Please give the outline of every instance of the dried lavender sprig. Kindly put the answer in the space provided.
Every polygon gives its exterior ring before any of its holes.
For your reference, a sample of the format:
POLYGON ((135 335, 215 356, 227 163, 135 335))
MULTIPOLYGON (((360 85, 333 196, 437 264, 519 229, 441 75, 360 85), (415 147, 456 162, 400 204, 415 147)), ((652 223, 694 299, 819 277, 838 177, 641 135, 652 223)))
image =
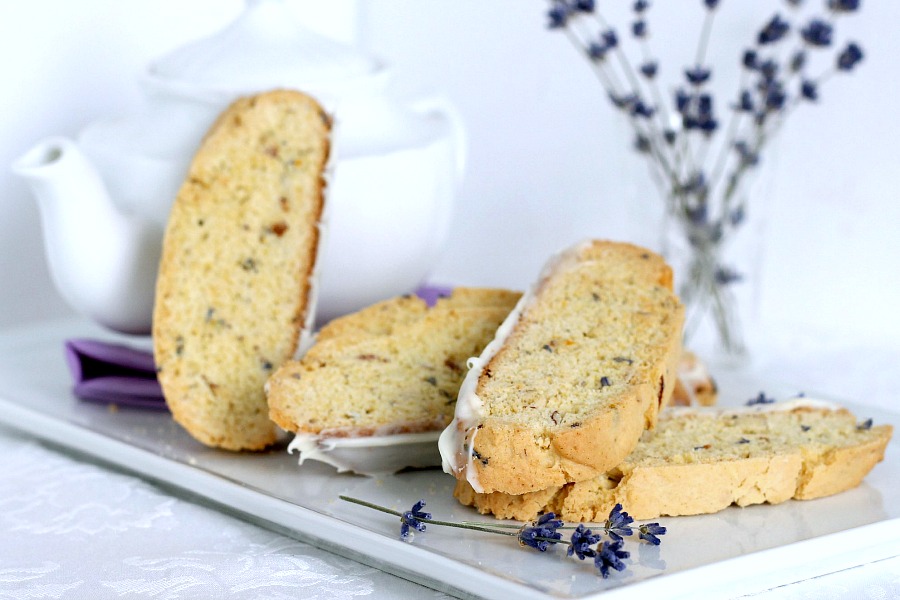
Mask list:
MULTIPOLYGON (((491 533, 496 533, 504 535, 513 536, 517 534, 476 525, 464 525, 459 523, 436 520, 430 518, 422 520, 429 524, 473 530, 491 533)), ((338 497, 342 500, 382 512, 403 518, 405 513, 362 500, 351 497, 341 495, 338 497)))
MULTIPOLYGON (((581 523, 575 528, 570 539, 565 541, 557 530, 569 528, 553 512, 545 513, 529 525, 497 524, 489 527, 471 522, 449 522, 432 519, 431 515, 420 510, 426 505, 424 500, 417 501, 410 511, 402 512, 352 497, 340 495, 341 500, 400 517, 402 539, 409 539, 409 528, 424 532, 426 523, 498 534, 517 538, 520 544, 543 552, 560 543, 567 546, 567 556, 575 556, 582 560, 587 557, 594 557, 594 564, 603 578, 608 578, 611 569, 621 571, 627 567, 623 561, 631 555, 622 549, 622 535, 630 536, 633 532, 632 519, 619 503, 615 506, 603 526, 603 531, 612 539, 601 543, 601 534, 595 534, 581 523)), ((666 529, 655 522, 637 527, 640 540, 653 545, 660 545, 659 536, 666 533, 666 529)))
MULTIPOLYGON (((740 123, 743 119, 744 111, 735 109, 732 113, 727 133, 720 148, 711 174, 710 185, 713 189, 717 188, 721 180, 724 167, 733 153, 740 123)), ((784 37, 790 26, 777 14, 767 24, 759 34, 755 48, 749 52, 756 56, 765 47, 770 46, 784 37)), ((729 214, 731 207, 731 201, 743 179, 745 173, 751 165, 741 161, 735 170, 726 179, 726 188, 722 195, 722 205, 720 213, 723 216, 729 214)), ((758 119, 753 123, 751 133, 740 136, 741 139, 750 138, 754 153, 758 156, 762 149, 766 138, 763 132, 765 121, 761 124, 758 119)), ((745 52, 744 66, 738 91, 739 97, 739 105, 743 103, 743 95, 747 93, 747 73, 755 67, 748 63, 745 52)), ((756 105, 761 104, 765 106, 764 90, 755 85, 758 95, 756 105)), ((778 65, 782 62, 770 59, 764 64, 778 65)), ((773 77, 772 85, 786 86, 773 77)), ((755 69, 761 71, 757 58, 753 61, 758 63, 755 69)), ((764 114, 769 114, 767 108, 764 114)))
MULTIPOLYGON (((651 163, 651 174, 654 166, 660 169, 664 178, 669 181, 668 187, 662 190, 666 197, 670 197, 670 191, 681 189, 683 177, 688 176, 694 171, 685 164, 696 164, 691 150, 688 136, 681 136, 681 143, 672 145, 674 156, 670 159, 666 152, 667 145, 663 142, 664 134, 668 129, 668 125, 664 120, 658 129, 649 128, 643 129, 632 119, 633 124, 638 131, 638 140, 644 140, 646 145, 642 148, 654 157, 656 164, 651 163)), ((636 97, 644 97, 644 91, 635 74, 635 70, 617 44, 612 50, 622 71, 632 88, 631 94, 636 97)), ((598 11, 590 10, 602 30, 610 30, 609 25, 598 11)), ((576 36, 570 36, 576 45, 583 48, 588 44, 576 36)), ((657 108, 666 105, 656 93, 657 108)), ((613 89, 624 89, 619 82, 607 87, 613 89)), ((599 72, 603 71, 604 62, 594 67, 599 72)), ((567 31, 571 31, 572 27, 566 27, 567 31)), ((653 181, 659 185, 658 178, 653 181)), ((609 92, 614 97, 616 92, 609 92)), ((563 25, 569 25, 568 20, 563 25)), ((573 22, 578 23, 576 18, 573 22)))
MULTIPOLYGON (((637 137, 642 150, 652 155, 665 178, 670 180, 671 190, 681 190, 667 195, 679 203, 679 212, 689 215, 688 193, 680 182, 701 172, 691 165, 702 164, 709 145, 702 147, 700 155, 690 160, 676 160, 670 164, 666 164, 665 145, 659 142, 667 128, 664 122, 659 130, 646 129, 643 123, 636 123, 630 114, 638 133, 637 137)), ((722 220, 732 212, 731 200, 744 178, 744 174, 756 161, 751 163, 741 160, 727 179, 724 207, 718 216, 722 220)), ((716 166, 713 170, 710 185, 717 186, 725 165, 734 153, 737 125, 741 119, 733 119, 725 142, 720 150, 716 166)), ((777 14, 766 25, 758 37, 758 45, 769 46, 781 39, 790 29, 789 24, 777 14)), ((707 9, 697 53, 697 63, 704 63, 714 14, 718 4, 718 0, 704 0, 707 9)), ((634 76, 634 72, 618 46, 613 48, 622 71, 634 90, 633 97, 642 97, 643 88, 634 76)), ((757 125, 748 137, 753 141, 745 146, 751 150, 750 155, 758 156, 767 137, 762 127, 757 125)), ((576 17, 586 13, 592 13, 603 28, 608 30, 609 26, 595 10, 594 2, 589 2, 587 9, 583 6, 567 9, 576 17)), ((607 73, 604 80, 611 97, 628 96, 623 92, 614 91, 625 89, 621 84, 613 82, 607 73)), ((834 0, 829 4, 833 11, 851 11, 857 9, 859 4, 841 2, 834 0)), ((773 92, 780 95, 769 98, 779 107, 783 102, 783 83, 773 79, 773 92)), ((640 9, 640 23, 646 24, 644 13, 647 7, 644 2, 640 9)), ((665 106, 656 95, 657 113, 661 115, 660 109, 665 106)), ((853 54, 847 54, 846 64, 853 65, 853 54)), ((564 0, 557 0, 553 6, 568 6, 564 0)), ((599 74, 604 73, 605 62, 595 69, 599 74)), ((689 144, 688 136, 679 135, 683 144, 689 144)), ((641 27, 639 38, 644 39, 645 28, 641 27)), ((568 18, 560 22, 563 27, 570 23, 568 18)), ((581 40, 578 45, 586 47, 588 42, 581 40)), ((762 113, 764 119, 771 108, 762 113)), ((674 148, 683 148, 682 144, 676 144, 674 148)), ((653 177, 658 185, 659 178, 653 177)), ((700 201, 705 204, 705 199, 701 197, 700 201)), ((810 34, 807 38, 816 38, 810 34)))
MULTIPOLYGON (((591 57, 592 66, 610 98, 643 98, 644 94, 633 67, 622 52, 613 30, 597 10, 593 2, 583 5, 567 3, 563 0, 551 0, 551 14, 561 6, 567 7, 566 18, 552 20, 553 28, 563 28, 573 45, 585 52, 591 57), (594 22, 603 33, 604 37, 611 35, 611 42, 605 42, 602 52, 593 53, 592 32, 586 31, 584 26, 580 31, 576 28, 583 23, 582 17, 591 15, 594 22), (631 87, 630 91, 620 80, 605 58, 610 51, 615 55, 623 75, 631 87)), ((655 158, 664 178, 673 181, 674 174, 662 143, 662 135, 650 128, 646 127, 634 112, 628 112, 629 119, 639 139, 644 139, 652 142, 647 149, 655 158)), ((658 181, 654 172, 654 182, 658 181)))
MULTIPOLYGON (((658 119, 663 140, 672 148, 672 158, 673 168, 676 174, 681 174, 685 161, 686 151, 684 144, 676 144, 677 131, 671 129, 671 118, 670 107, 663 97, 659 81, 656 75, 658 64, 653 58, 654 54, 650 51, 650 47, 646 35, 639 37, 639 43, 642 53, 643 62, 641 70, 645 75, 646 85, 656 104, 658 119), (653 64, 652 72, 653 76, 648 76, 644 69, 644 65, 653 64), (671 140, 666 137, 669 131, 673 132, 671 140)), ((647 18, 645 13, 649 7, 648 3, 637 2, 635 8, 644 22, 647 18)))
MULTIPOLYGON (((625 78, 632 84, 632 90, 628 91, 605 60, 591 59, 591 66, 607 93, 612 99, 630 96, 641 97, 641 90, 633 68, 619 49, 619 44, 615 43, 612 48, 625 78)), ((669 187, 676 187, 678 179, 677 174, 665 152, 665 146, 660 141, 662 136, 648 127, 632 114, 628 113, 629 121, 638 137, 642 137, 651 141, 649 150, 657 162, 650 165, 659 169, 661 177, 669 182, 669 187)), ((580 21, 579 17, 589 13, 601 31, 612 31, 608 24, 592 7, 590 11, 580 11, 574 19, 570 16, 554 27, 562 28, 575 47, 590 55, 592 33, 576 29, 580 21)), ((558 8, 562 3, 558 0, 551 0, 551 11, 558 8)), ((653 181, 659 185, 658 180, 655 176, 653 181)))
MULTIPOLYGON (((625 73, 625 77, 633 86, 629 90, 617 77, 614 70, 608 67, 608 63, 604 60, 592 60, 592 67, 600 80, 608 82, 605 86, 610 98, 632 98, 639 99, 643 97, 642 90, 634 86, 636 79, 617 43, 612 51, 620 65, 626 65, 622 69, 625 73)), ((647 149, 656 159, 655 166, 659 169, 658 176, 665 180, 673 181, 675 173, 670 160, 666 155, 665 146, 661 142, 661 135, 634 112, 625 111, 637 137, 647 139, 650 143, 647 149)), ((605 22, 599 16, 595 15, 601 25, 605 26, 605 22)), ((575 43, 578 47, 578 37, 570 37, 575 43)), ((610 31, 607 26, 606 31, 610 31)))
POLYGON ((712 26, 718 2, 712 3, 706 2, 707 9, 704 17, 704 21, 695 56, 695 65, 701 65, 705 63, 709 42, 711 36, 712 26))
MULTIPOLYGON (((744 115, 744 111, 733 111, 728 133, 725 137, 710 177, 710 187, 717 188, 720 184, 724 166, 734 154, 733 150, 737 147, 736 140, 746 138, 750 155, 758 157, 768 141, 773 138, 785 123, 789 115, 797 106, 805 101, 813 100, 819 87, 839 69, 838 64, 813 79, 805 75, 805 62, 790 69, 787 78, 781 82, 786 91, 798 85, 794 82, 799 79, 801 93, 790 96, 785 104, 771 118, 767 118, 762 124, 754 123, 750 132, 737 136, 738 125, 744 115)), ((800 30, 801 41, 789 54, 794 57, 801 55, 811 48, 823 48, 831 45, 830 37, 833 30, 832 19, 840 13, 832 11, 831 18, 827 21, 812 17, 805 28, 800 30)), ((723 217, 732 211, 732 201, 745 179, 745 173, 757 163, 749 163, 743 160, 743 156, 739 156, 733 171, 725 180, 725 191, 721 194, 722 204, 720 213, 723 217)), ((742 80, 739 91, 746 89, 746 68, 742 72, 742 80)))

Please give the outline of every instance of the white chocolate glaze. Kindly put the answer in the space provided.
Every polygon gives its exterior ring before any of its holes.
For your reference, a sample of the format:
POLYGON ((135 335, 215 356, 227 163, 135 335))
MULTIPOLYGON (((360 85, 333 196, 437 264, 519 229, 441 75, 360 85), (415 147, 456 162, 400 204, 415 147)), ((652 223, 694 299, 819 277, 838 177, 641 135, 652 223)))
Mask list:
POLYGON ((393 473, 407 467, 423 468, 438 466, 441 462, 437 447, 438 431, 354 437, 328 437, 298 433, 288 447, 288 453, 299 452, 299 462, 300 466, 307 460, 322 462, 336 467, 339 472, 351 472, 364 475, 373 475, 393 473))
POLYGON ((321 264, 324 256, 329 221, 330 207, 330 195, 334 170, 337 163, 337 149, 335 143, 337 137, 338 121, 334 116, 330 114, 332 123, 331 131, 329 137, 329 154, 323 169, 322 201, 323 205, 319 220, 316 226, 318 231, 315 260, 308 278, 308 288, 306 308, 297 346, 293 358, 300 359, 315 342, 315 326, 319 292, 321 264))
POLYGON ((787 400, 774 402, 732 407, 673 406, 667 408, 660 413, 660 417, 675 418, 679 416, 692 415, 714 418, 723 416, 778 412, 788 412, 796 409, 805 408, 823 410, 839 410, 843 408, 839 405, 830 401, 798 396, 787 400))
POLYGON ((683 356, 678 365, 677 376, 686 394, 688 395, 689 405, 698 405, 696 394, 696 390, 701 387, 706 387, 712 380, 711 376, 704 363, 694 356, 686 357, 683 356))
POLYGON ((467 364, 469 369, 459 391, 453 420, 441 434, 438 445, 444 471, 457 477, 464 474, 467 481, 477 493, 484 492, 473 464, 473 449, 478 427, 484 418, 483 402, 476 392, 478 381, 486 366, 505 343, 518 323, 523 313, 534 303, 537 292, 546 280, 556 271, 578 262, 578 255, 593 242, 587 240, 555 255, 544 267, 537 281, 519 300, 514 308, 499 327, 493 340, 489 343, 478 357, 470 358, 467 364))

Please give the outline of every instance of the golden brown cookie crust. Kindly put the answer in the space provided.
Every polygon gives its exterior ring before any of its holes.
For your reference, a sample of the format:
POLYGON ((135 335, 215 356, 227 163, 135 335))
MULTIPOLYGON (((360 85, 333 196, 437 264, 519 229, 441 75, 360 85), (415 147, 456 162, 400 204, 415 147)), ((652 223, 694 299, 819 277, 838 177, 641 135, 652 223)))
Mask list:
POLYGON ((456 288, 450 297, 439 300, 433 308, 427 308, 423 300, 413 296, 390 299, 329 323, 320 332, 315 343, 301 360, 288 361, 269 379, 267 390, 271 418, 288 431, 326 436, 343 437, 442 430, 450 421, 468 358, 479 353, 520 297, 517 292, 492 289, 456 288))
POLYGON ((594 240, 570 250, 545 270, 530 300, 526 299, 506 338, 497 340, 500 348, 487 359, 482 369, 467 376, 478 379, 473 391, 460 392, 460 404, 480 406, 477 420, 460 418, 452 425, 459 434, 451 444, 455 451, 455 477, 476 480, 482 491, 520 494, 594 477, 617 465, 631 451, 645 429, 654 427, 658 410, 669 402, 676 379, 676 367, 680 354, 684 309, 671 290, 672 272, 660 256, 631 244, 594 240))
POLYGON ((156 293, 153 331, 155 360, 166 401, 176 421, 202 444, 234 450, 260 450, 276 441, 279 431, 269 419, 263 386, 270 373, 294 353, 309 310, 310 278, 314 268, 319 241, 318 226, 323 209, 324 171, 329 156, 331 119, 313 98, 297 92, 278 90, 238 100, 222 113, 202 142, 171 210, 164 241, 156 293))
POLYGON ((775 504, 791 499, 813 499, 856 487, 882 458, 893 431, 890 426, 859 427, 855 417, 845 410, 802 408, 793 410, 733 418, 725 411, 722 417, 700 417, 688 412, 660 417, 658 431, 649 435, 622 464, 599 477, 524 494, 476 493, 464 479, 457 482, 454 494, 460 502, 502 519, 530 520, 545 512, 553 512, 567 521, 602 522, 617 503, 636 519, 713 513, 732 505, 775 504))

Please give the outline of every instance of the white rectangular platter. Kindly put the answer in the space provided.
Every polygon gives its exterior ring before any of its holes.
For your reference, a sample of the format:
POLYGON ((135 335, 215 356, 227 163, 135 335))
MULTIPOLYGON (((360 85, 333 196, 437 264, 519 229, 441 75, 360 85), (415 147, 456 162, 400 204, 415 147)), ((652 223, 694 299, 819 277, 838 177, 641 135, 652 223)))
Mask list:
MULTIPOLYGON (((63 340, 76 336, 122 341, 79 320, 28 325, 0 334, 0 422, 32 434, 64 450, 82 454, 139 475, 162 486, 264 526, 422 584, 460 597, 519 598, 645 598, 655 593, 667 598, 745 594, 900 555, 900 445, 894 438, 884 459, 858 488, 836 496, 810 501, 791 501, 775 506, 734 507, 713 515, 659 519, 669 530, 660 548, 628 541, 632 557, 627 569, 603 580, 590 563, 567 558, 561 548, 543 554, 521 547, 510 537, 430 526, 410 543, 399 540, 399 519, 338 500, 344 494, 403 511, 422 498, 435 519, 493 521, 459 505, 452 497, 453 479, 435 468, 375 478, 336 473, 330 466, 307 462, 301 468, 283 445, 268 452, 239 454, 206 449, 188 436, 164 412, 110 408, 80 401, 71 394, 71 380, 63 359, 63 340)), ((763 391, 779 400, 796 394, 800 389, 733 376, 719 379, 721 404, 739 405, 763 391)), ((843 402, 861 418, 900 427, 900 416, 843 402)))

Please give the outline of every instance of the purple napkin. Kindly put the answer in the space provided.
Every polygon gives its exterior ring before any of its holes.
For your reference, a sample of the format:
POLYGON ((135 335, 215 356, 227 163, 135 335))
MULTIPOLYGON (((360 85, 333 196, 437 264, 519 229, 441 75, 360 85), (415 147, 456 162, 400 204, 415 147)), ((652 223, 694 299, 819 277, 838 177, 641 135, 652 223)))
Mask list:
POLYGON ((163 410, 167 409, 160 386, 157 381, 152 353, 118 344, 88 339, 70 339, 65 342, 65 352, 66 360, 74 381, 73 392, 79 399, 123 406, 163 410))
POLYGON ((452 287, 432 285, 425 285, 418 288, 415 292, 415 294, 425 301, 429 307, 434 306, 439 298, 446 297, 450 295, 452 291, 452 287))
MULTIPOLYGON (((156 377, 156 371, 152 353, 119 344, 90 339, 70 339, 65 342, 65 352, 66 360, 74 381, 73 393, 82 400, 139 408, 167 410, 162 392, 156 377)), ((414 292, 430 306, 434 305, 438 299, 449 295, 453 288, 442 286, 422 286, 414 292)))

